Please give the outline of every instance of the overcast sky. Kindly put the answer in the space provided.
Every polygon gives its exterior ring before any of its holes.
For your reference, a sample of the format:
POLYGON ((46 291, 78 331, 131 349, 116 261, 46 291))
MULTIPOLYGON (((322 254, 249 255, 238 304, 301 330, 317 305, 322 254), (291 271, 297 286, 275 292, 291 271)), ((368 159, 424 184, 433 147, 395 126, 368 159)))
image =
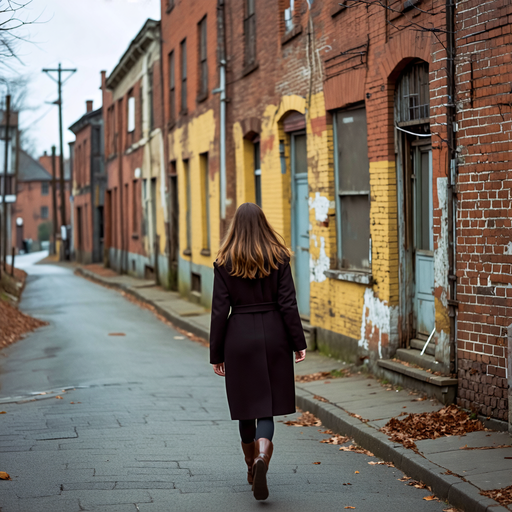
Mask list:
MULTIPOLYGON (((95 109, 101 107, 100 70, 106 70, 110 73, 132 40, 148 18, 160 19, 160 0, 32 0, 30 6, 25 9, 22 18, 29 20, 39 19, 38 23, 24 28, 17 33, 26 37, 31 41, 19 43, 17 52, 23 63, 9 62, 15 71, 30 78, 30 92, 27 103, 36 109, 21 113, 20 124, 22 128, 29 129, 30 137, 35 140, 38 155, 45 150, 50 151, 53 144, 58 147, 58 106, 45 103, 57 100, 57 84, 42 72, 42 68, 56 68, 60 61, 65 68, 77 68, 77 73, 70 77, 63 88, 63 119, 65 151, 67 156, 67 142, 74 140, 74 136, 67 128, 85 113, 85 100, 93 100, 95 109)), ((0 85, 0 95, 5 96, 5 86, 0 85)))

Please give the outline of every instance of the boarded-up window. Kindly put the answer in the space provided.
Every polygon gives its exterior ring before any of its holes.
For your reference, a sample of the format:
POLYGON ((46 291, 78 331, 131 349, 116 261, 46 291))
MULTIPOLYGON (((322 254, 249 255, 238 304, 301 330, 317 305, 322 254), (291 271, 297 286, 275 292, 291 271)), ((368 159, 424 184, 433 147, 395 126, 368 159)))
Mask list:
POLYGON ((255 4, 255 0, 246 0, 246 16, 244 20, 244 30, 245 44, 244 63, 247 68, 254 65, 256 61, 256 27, 255 4))
POLYGON ((198 99, 201 100, 206 98, 208 94, 208 76, 207 53, 207 19, 205 15, 198 25, 199 39, 199 76, 198 99))
POLYGON ((352 110, 339 112, 335 114, 335 139, 337 232, 338 248, 338 264, 340 269, 370 270, 371 258, 370 254, 371 248, 369 226, 370 200, 369 168, 366 115, 364 107, 352 110))

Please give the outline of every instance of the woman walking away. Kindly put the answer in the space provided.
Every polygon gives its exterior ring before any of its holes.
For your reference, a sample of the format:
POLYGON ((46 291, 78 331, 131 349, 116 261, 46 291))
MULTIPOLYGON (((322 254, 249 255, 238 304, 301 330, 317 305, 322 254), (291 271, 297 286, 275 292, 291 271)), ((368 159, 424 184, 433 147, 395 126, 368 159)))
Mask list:
POLYGON ((268 498, 266 475, 273 450, 274 416, 295 413, 295 399, 293 351, 296 363, 305 359, 306 344, 297 306, 295 290, 289 264, 290 254, 282 238, 269 224, 261 208, 252 203, 244 203, 237 210, 214 263, 214 283, 210 337, 210 361, 216 374, 225 377, 228 402, 232 420, 238 420, 243 452, 248 469, 248 480, 258 501, 268 498))

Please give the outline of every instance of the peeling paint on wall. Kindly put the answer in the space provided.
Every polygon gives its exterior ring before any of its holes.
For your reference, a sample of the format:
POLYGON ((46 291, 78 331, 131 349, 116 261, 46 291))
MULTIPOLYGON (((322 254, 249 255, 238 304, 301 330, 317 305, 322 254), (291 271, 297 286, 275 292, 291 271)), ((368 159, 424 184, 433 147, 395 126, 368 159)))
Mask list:
POLYGON ((308 201, 310 210, 315 209, 315 217, 316 221, 320 222, 324 222, 327 220, 328 212, 330 205, 329 199, 324 196, 321 196, 319 192, 315 192, 315 198, 309 197, 308 201))
POLYGON ((360 338, 358 343, 359 347, 365 350, 370 350, 370 346, 371 341, 377 339, 377 347, 373 347, 371 347, 373 350, 377 348, 378 352, 379 358, 383 358, 382 347, 383 336, 389 340, 395 329, 395 325, 398 319, 398 306, 389 306, 387 302, 382 301, 375 296, 372 288, 366 288, 364 295, 364 302, 362 314, 360 338))
MULTIPOLYGON (((330 268, 330 259, 327 257, 325 249, 325 238, 320 236, 320 246, 319 257, 316 259, 310 256, 310 282, 317 282, 319 283, 325 281, 327 278, 324 273, 324 272, 330 268)), ((317 246, 317 241, 315 235, 315 246, 317 246)))
POLYGON ((447 296, 449 285, 448 280, 449 268, 448 253, 449 249, 448 242, 448 200, 447 177, 437 178, 437 185, 439 208, 441 215, 441 223, 440 221, 441 232, 437 239, 437 247, 434 252, 434 272, 435 304, 436 348, 435 357, 437 361, 449 367, 450 355, 449 336, 448 295, 447 296))

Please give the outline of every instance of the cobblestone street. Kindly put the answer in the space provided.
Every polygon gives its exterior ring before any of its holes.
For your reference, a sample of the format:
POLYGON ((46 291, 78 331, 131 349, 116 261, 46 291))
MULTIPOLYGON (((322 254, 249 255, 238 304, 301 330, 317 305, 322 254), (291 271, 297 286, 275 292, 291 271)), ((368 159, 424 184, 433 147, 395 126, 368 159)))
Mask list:
POLYGON ((324 437, 317 427, 289 427, 277 422, 274 457, 269 470, 270 499, 264 503, 256 502, 245 479, 245 467, 239 444, 237 424, 229 419, 223 380, 212 373, 205 347, 190 340, 118 294, 73 275, 72 270, 63 267, 37 265, 29 268, 29 277, 21 309, 51 324, 3 351, 1 382, 1 441, 1 467, 13 480, 0 482, 0 507, 2 512, 149 511, 244 511, 264 508, 281 511, 340 510, 350 506, 359 511, 391 510, 442 511, 446 504, 422 499, 432 493, 409 486, 397 480, 403 476, 398 469, 368 464, 372 458, 360 454, 340 452, 336 446, 319 443, 324 437))

